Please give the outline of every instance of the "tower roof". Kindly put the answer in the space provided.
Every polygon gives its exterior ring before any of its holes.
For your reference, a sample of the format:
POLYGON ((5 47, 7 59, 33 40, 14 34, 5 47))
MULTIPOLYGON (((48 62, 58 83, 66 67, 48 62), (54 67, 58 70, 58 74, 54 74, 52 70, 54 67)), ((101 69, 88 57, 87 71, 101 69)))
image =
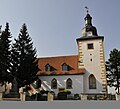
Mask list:
POLYGON ((85 22, 85 26, 82 30, 82 34, 83 38, 85 35, 86 37, 89 36, 98 36, 96 26, 95 28, 92 24, 92 18, 90 14, 89 15, 88 10, 85 18, 84 17, 85 22))

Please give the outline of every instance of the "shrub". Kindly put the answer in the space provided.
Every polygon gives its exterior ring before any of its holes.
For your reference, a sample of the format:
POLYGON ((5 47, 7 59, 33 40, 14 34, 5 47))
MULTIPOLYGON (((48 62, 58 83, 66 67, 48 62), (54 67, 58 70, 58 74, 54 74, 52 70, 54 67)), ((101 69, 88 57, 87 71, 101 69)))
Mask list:
POLYGON ((65 92, 59 92, 57 96, 59 100, 66 100, 67 98, 67 93, 65 92))
POLYGON ((40 93, 43 94, 48 94, 49 91, 41 90, 40 93))
POLYGON ((62 91, 66 93, 68 94, 71 94, 71 91, 67 90, 62 91))
POLYGON ((74 94, 74 98, 75 100, 79 100, 80 98, 79 94, 74 94))

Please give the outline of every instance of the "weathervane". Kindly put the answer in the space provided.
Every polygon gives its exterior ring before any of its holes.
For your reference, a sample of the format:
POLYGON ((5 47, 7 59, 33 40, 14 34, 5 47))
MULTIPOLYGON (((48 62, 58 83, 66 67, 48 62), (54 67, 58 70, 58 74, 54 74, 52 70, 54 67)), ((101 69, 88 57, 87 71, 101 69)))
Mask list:
POLYGON ((86 5, 85 8, 87 11, 87 15, 89 13, 89 9, 86 5))

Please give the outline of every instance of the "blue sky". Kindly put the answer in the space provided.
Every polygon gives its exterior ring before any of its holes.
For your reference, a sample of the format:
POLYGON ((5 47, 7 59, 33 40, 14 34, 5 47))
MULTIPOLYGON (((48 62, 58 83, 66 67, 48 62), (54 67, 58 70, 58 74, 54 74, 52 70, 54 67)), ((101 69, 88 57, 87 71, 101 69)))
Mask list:
POLYGON ((119 34, 120 28, 120 11, 119 13, 120 7, 120 0, 0 0, 0 25, 2 25, 4 30, 5 22, 9 22, 10 26, 10 30, 12 34, 13 38, 16 38, 23 23, 27 23, 28 31, 34 43, 34 47, 36 47, 38 57, 54 56, 67 55, 75 55, 79 52, 77 52, 77 47, 76 38, 79 38, 81 35, 81 30, 84 26, 85 25, 84 18, 86 14, 86 11, 84 7, 87 6, 90 8, 90 13, 93 18, 93 25, 97 27, 98 32, 98 36, 99 35, 105 36, 105 55, 106 59, 108 58, 110 50, 114 48, 120 49, 120 32, 119 34))

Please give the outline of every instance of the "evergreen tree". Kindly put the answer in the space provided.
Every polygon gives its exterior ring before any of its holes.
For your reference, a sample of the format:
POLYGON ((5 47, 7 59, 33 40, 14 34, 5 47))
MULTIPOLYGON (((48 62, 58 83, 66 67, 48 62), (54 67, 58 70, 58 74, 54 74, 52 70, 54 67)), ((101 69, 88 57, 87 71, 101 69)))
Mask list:
POLYGON ((113 49, 110 53, 110 58, 109 58, 107 62, 106 60, 106 64, 107 76, 107 81, 109 86, 112 87, 112 86, 118 89, 118 93, 119 93, 120 81, 120 51, 116 49, 113 49))
POLYGON ((11 39, 11 34, 9 28, 9 23, 6 23, 6 25, 5 30, 1 32, 0 39, 0 83, 5 84, 3 83, 8 81, 9 83, 11 80, 10 74, 10 70, 11 56, 10 47, 11 43, 10 45, 11 42, 10 37, 11 39))
POLYGON ((12 72, 17 81, 19 86, 17 87, 21 87, 22 86, 31 84, 36 78, 37 77, 36 75, 39 70, 38 67, 37 63, 38 63, 36 56, 36 50, 37 49, 33 48, 33 44, 32 40, 27 31, 27 27, 26 24, 23 24, 22 29, 21 27, 20 33, 17 39, 15 39, 15 43, 12 46, 12 52, 11 50, 12 54, 11 56, 12 58, 12 72))

